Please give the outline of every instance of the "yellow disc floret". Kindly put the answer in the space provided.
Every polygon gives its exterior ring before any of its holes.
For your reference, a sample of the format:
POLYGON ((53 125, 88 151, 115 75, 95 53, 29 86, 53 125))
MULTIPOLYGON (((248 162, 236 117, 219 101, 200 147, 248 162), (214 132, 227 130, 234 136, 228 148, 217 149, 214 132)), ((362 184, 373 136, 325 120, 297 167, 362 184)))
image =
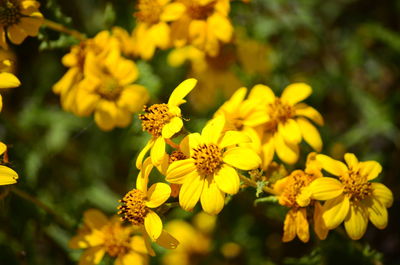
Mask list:
POLYGON ((104 248, 107 253, 112 257, 116 257, 120 255, 124 255, 129 252, 130 248, 130 238, 131 240, 130 230, 122 227, 120 223, 112 223, 114 224, 107 225, 102 228, 102 232, 104 239, 104 248))
POLYGON ((350 170, 347 175, 343 176, 340 177, 340 181, 343 183, 344 187, 344 193, 348 195, 349 195, 351 201, 357 202, 362 200, 372 195, 372 183, 367 180, 365 176, 363 177, 358 171, 350 170))
POLYGON ((221 150, 217 145, 213 144, 202 144, 197 147, 193 149, 194 152, 193 157, 194 161, 195 159, 195 165, 200 174, 206 176, 214 174, 221 166, 222 164, 222 157, 221 150))
POLYGON ((270 119, 265 125, 265 131, 271 132, 272 133, 276 132, 278 128, 278 124, 282 124, 294 116, 295 112, 293 107, 289 105, 282 102, 280 98, 276 98, 274 102, 270 104, 269 103, 268 114, 270 118, 270 119))
POLYGON ((159 1, 151 0, 140 0, 138 3, 137 7, 139 11, 133 14, 136 16, 139 21, 150 24, 154 24, 158 23, 160 19, 160 15, 161 15, 163 10, 161 5, 160 5, 159 1))
POLYGON ((141 114, 140 113, 139 118, 142 122, 142 126, 143 130, 148 132, 154 136, 156 137, 161 136, 162 130, 164 126, 165 125, 175 116, 169 112, 169 108, 167 104, 155 104, 149 107, 145 106, 144 109, 145 114, 141 114))
POLYGON ((128 221, 135 225, 144 225, 144 220, 149 210, 145 203, 145 199, 146 195, 141 191, 137 189, 133 189, 124 196, 120 201, 122 205, 118 206, 119 211, 118 214, 122 215, 122 219, 125 221, 128 221))

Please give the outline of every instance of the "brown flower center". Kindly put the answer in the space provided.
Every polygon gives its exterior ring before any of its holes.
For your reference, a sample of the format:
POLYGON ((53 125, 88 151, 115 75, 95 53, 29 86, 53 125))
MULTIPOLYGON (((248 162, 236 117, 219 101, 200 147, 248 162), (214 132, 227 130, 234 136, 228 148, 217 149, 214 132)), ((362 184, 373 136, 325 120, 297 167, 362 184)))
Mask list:
POLYGON ((137 7, 138 11, 134 13, 134 16, 136 16, 138 20, 144 23, 153 24, 155 24, 159 22, 160 18, 160 16, 163 10, 162 7, 157 0, 140 0, 138 3, 137 7))
POLYGON ((20 7, 18 2, 14 0, 1 0, 0 3, 0 24, 5 27, 7 27, 18 23, 22 15, 21 15, 20 11, 20 7))
POLYGON ((144 107, 144 114, 140 114, 139 117, 142 123, 142 127, 143 131, 147 131, 148 132, 154 136, 157 137, 161 136, 162 130, 164 126, 165 125, 175 116, 169 112, 169 108, 167 104, 155 104, 149 107, 145 106, 144 107))
POLYGON ((201 175, 207 176, 208 175, 212 175, 221 167, 222 163, 222 154, 221 150, 217 145, 213 144, 200 144, 199 146, 193 149, 194 152, 193 157, 196 166, 201 175))
POLYGON ((176 151, 173 151, 169 157, 169 163, 175 162, 175 161, 187 159, 186 155, 183 152, 175 150, 176 151))
POLYGON ((288 177, 289 179, 282 193, 279 197, 279 203, 287 207, 299 207, 299 206, 296 201, 297 196, 299 195, 302 189, 303 188, 309 185, 315 178, 313 175, 310 175, 301 170, 294 170, 288 177))
POLYGON ((216 1, 212 1, 209 3, 205 5, 201 5, 198 0, 183 0, 179 1, 181 2, 186 6, 187 14, 194 20, 204 20, 206 19, 213 14, 216 1))
POLYGON ((354 202, 356 202, 360 201, 364 199, 372 194, 372 185, 371 183, 367 181, 366 177, 362 177, 359 173, 357 169, 357 171, 350 170, 348 176, 344 176, 340 177, 341 182, 344 184, 344 193, 350 196, 350 200, 354 202))
POLYGON ((98 94, 103 98, 104 98, 108 100, 114 101, 119 98, 120 95, 122 91, 122 87, 118 84, 118 82, 114 77, 110 76, 106 76, 102 81, 102 83, 97 89, 98 94))
POLYGON ((123 227, 118 223, 116 224, 108 225, 102 228, 104 239, 104 247, 106 251, 111 257, 115 257, 126 254, 130 248, 130 230, 123 227))
POLYGON ((133 189, 124 196, 122 200, 120 200, 121 205, 117 207, 119 208, 118 214, 122 215, 122 219, 125 221, 128 221, 135 225, 144 225, 144 219, 148 212, 148 208, 145 204, 145 200, 146 196, 141 190, 133 189))
POLYGON ((269 103, 268 114, 270 119, 265 125, 264 130, 272 133, 276 132, 278 128, 278 124, 282 124, 294 116, 294 111, 293 107, 289 105, 284 103, 278 98, 276 98, 274 102, 270 104, 269 103))

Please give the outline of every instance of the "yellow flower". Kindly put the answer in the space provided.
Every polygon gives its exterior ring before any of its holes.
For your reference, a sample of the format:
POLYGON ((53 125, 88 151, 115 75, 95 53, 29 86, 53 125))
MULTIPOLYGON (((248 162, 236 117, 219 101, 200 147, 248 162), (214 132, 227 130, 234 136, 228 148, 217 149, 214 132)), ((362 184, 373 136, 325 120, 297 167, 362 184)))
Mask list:
POLYGON ((162 221, 156 212, 151 210, 160 206, 170 197, 171 189, 168 184, 162 183, 154 183, 149 189, 147 188, 148 182, 148 177, 153 167, 149 158, 147 159, 143 165, 143 169, 138 175, 136 183, 136 188, 128 192, 121 201, 121 205, 118 207, 119 211, 118 214, 122 215, 122 219, 131 223, 134 225, 139 226, 145 238, 148 250, 150 255, 154 255, 154 253, 150 246, 150 243, 146 240, 149 238, 163 247, 173 249, 179 244, 176 239, 163 229, 162 221))
POLYGON ((229 0, 178 0, 175 2, 182 3, 185 7, 185 13, 178 19, 171 23, 171 37, 173 42, 176 47, 181 47, 190 44, 207 53, 207 55, 214 56, 218 55, 220 46, 220 42, 226 43, 231 40, 233 32, 233 27, 228 17, 230 9, 230 4, 229 0))
POLYGON ((201 212, 194 217, 193 225, 182 220, 174 220, 167 224, 166 228, 172 233, 176 235, 180 243, 180 244, 174 251, 168 252, 163 256, 162 261, 163 265, 192 265, 199 264, 203 258, 207 257, 211 250, 211 246, 210 233, 214 227, 216 217, 201 212), (203 225, 211 222, 211 229, 204 229, 203 225))
POLYGON ((255 152, 248 148, 240 147, 240 144, 250 141, 250 139, 240 132, 230 131, 223 133, 225 121, 223 116, 219 116, 210 121, 203 129, 201 135, 197 133, 189 134, 186 138, 186 145, 182 152, 190 158, 173 162, 169 167, 167 171, 166 180, 172 183, 182 184, 179 196, 179 201, 182 208, 186 210, 191 211, 200 199, 204 211, 210 214, 217 214, 222 210, 224 203, 225 193, 231 194, 235 194, 239 191, 240 181, 239 176, 235 168, 243 170, 250 170, 256 168, 260 165, 261 161, 255 152))
POLYGON ((277 181, 273 188, 278 193, 279 204, 280 204, 291 209, 286 215, 284 223, 284 234, 282 239, 283 243, 291 241, 295 238, 296 234, 300 240, 307 243, 309 239, 309 225, 307 219, 307 206, 311 205, 314 209, 314 213, 313 217, 314 223, 314 230, 319 238, 322 240, 326 238, 328 231, 322 219, 322 205, 317 201, 309 201, 300 206, 297 202, 302 193, 302 191, 305 187, 309 186, 311 182, 318 178, 322 177, 321 169, 319 164, 315 159, 317 153, 310 153, 308 156, 305 170, 295 170, 288 176, 277 181))
POLYGON ((79 265, 92 265, 99 264, 106 253, 111 257, 115 259, 114 265, 124 265, 133 264, 144 265, 148 264, 148 255, 144 240, 141 236, 133 235, 134 230, 132 226, 123 226, 118 217, 115 216, 109 220, 101 211, 94 209, 89 209, 84 214, 84 226, 79 230, 77 235, 70 240, 69 247, 75 249, 86 249, 80 258, 79 265))
POLYGON ((326 200, 323 209, 323 218, 328 229, 334 229, 344 221, 346 231, 350 238, 354 240, 360 239, 365 233, 369 219, 377 228, 383 229, 387 226, 388 217, 387 208, 391 206, 393 201, 393 196, 391 191, 384 185, 380 183, 369 182, 377 177, 382 169, 381 165, 375 161, 371 161, 359 162, 355 155, 347 152, 344 157, 347 165, 339 161, 333 159, 325 155, 317 155, 317 159, 321 164, 323 169, 340 179, 327 177, 319 178, 312 182, 308 188, 307 193, 309 193, 312 199, 321 200, 326 200))
MULTIPOLYGON (((11 67, 11 63, 10 60, 4 60, 0 62, 0 89, 4 89, 18 87, 20 84, 20 82, 18 78, 13 74, 8 72, 2 72, 11 67)), ((3 105, 1 93, 0 95, 0 112, 2 109, 3 105)))
POLYGON ((160 104, 154 104, 149 107, 145 106, 144 110, 144 114, 139 115, 142 125, 143 131, 146 131, 153 136, 139 154, 135 164, 140 169, 145 155, 151 148, 150 155, 154 165, 160 165, 164 157, 166 144, 164 139, 169 139, 183 128, 183 123, 181 114, 180 105, 186 102, 183 98, 193 89, 197 82, 197 80, 191 78, 184 81, 175 88, 170 97, 167 104, 164 103, 160 104))
POLYGON ((27 36, 37 36, 39 28, 43 22, 43 18, 42 14, 38 10, 39 6, 39 2, 32 0, 2 0, 0 3, 0 46, 6 49, 8 46, 6 40, 6 33, 8 38, 12 43, 17 44, 21 44, 27 36))
POLYGON ((323 125, 323 118, 315 109, 303 103, 298 103, 305 99, 313 92, 309 85, 302 83, 295 83, 286 87, 280 98, 275 96, 272 90, 268 87, 264 85, 258 85, 254 86, 249 95, 248 99, 257 102, 265 107, 264 114, 268 121, 258 128, 262 142, 261 151, 264 169, 271 161, 276 151, 279 158, 286 163, 293 164, 298 160, 299 154, 299 143, 304 139, 315 151, 320 151, 322 147, 322 141, 319 132, 306 118, 310 119, 319 125, 323 125))
POLYGON ((85 75, 84 79, 79 84, 76 91, 75 108, 75 113, 83 116, 87 116, 94 112, 94 118, 97 125, 103 130, 110 130, 116 127, 125 127, 131 123, 132 117, 132 113, 139 111, 149 97, 146 87, 132 83, 138 78, 138 71, 136 65, 133 61, 123 58, 118 48, 110 51, 106 58, 102 59, 97 58, 94 54, 90 53, 86 56, 84 71, 85 75))
MULTIPOLYGON (((9 185, 14 184, 16 183, 18 178, 18 174, 12 169, 6 166, 2 165, 0 165, 0 185, 9 185)), ((0 156, 3 155, 5 156, 6 155, 7 147, 3 142, 0 142, 0 156)))
POLYGON ((142 58, 147 60, 153 57, 156 48, 165 49, 171 45, 170 36, 170 28, 167 23, 175 20, 182 16, 183 12, 185 11, 185 7, 182 3, 176 2, 171 3, 171 0, 139 0, 137 7, 138 11, 134 14, 138 21, 138 23, 132 33, 132 36, 134 44, 134 54, 139 56, 142 58))

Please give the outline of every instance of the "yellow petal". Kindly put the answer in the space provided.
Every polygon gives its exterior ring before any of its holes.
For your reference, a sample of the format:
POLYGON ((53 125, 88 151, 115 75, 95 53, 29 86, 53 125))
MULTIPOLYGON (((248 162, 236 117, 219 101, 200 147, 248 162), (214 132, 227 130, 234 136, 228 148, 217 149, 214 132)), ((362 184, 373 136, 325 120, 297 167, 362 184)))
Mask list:
POLYGON ((140 111, 144 104, 148 101, 149 97, 149 93, 145 87, 140 85, 132 84, 133 85, 126 86, 121 93, 121 94, 117 102, 117 104, 120 108, 124 108, 130 112, 136 112, 140 111))
POLYGON ((278 156, 282 161, 288 164, 293 164, 297 162, 299 155, 299 148, 297 144, 292 144, 284 141, 283 137, 278 133, 275 133, 274 137, 273 138, 275 149, 278 156))
POLYGON ((182 16, 186 9, 184 5, 181 3, 172 3, 165 6, 160 18, 163 21, 172 21, 176 20, 182 16))
POLYGON ((212 143, 217 144, 221 136, 223 129, 225 125, 225 117, 221 115, 216 117, 209 121, 203 129, 201 133, 202 138, 208 143, 212 143))
POLYGON ((160 165, 164 156, 165 152, 165 141, 163 137, 158 137, 155 141, 153 147, 152 147, 150 152, 150 156, 154 165, 160 165))
POLYGON ((323 169, 332 174, 336 176, 343 176, 347 174, 348 173, 348 169, 346 165, 343 163, 337 160, 335 160, 328 156, 320 154, 319 153, 316 157, 316 160, 320 162, 322 166, 323 169))
POLYGON ((388 215, 386 207, 379 201, 376 198, 372 197, 373 198, 368 198, 365 202, 365 207, 366 207, 369 214, 369 219, 378 229, 382 229, 386 228, 388 220, 388 215))
POLYGON ((175 161, 169 166, 167 171, 166 180, 171 183, 179 184, 183 184, 186 180, 186 179, 191 173, 195 172, 196 168, 195 164, 193 159, 184 159, 186 160, 181 160, 175 161))
POLYGON ((309 185, 307 189, 311 190, 311 195, 313 199, 320 200, 329 200, 334 198, 337 197, 343 193, 343 186, 341 182, 336 179, 328 177, 322 177, 316 179, 309 185))
POLYGON ((345 228, 347 233, 351 239, 356 240, 360 239, 364 234, 366 230, 368 222, 368 218, 367 214, 363 208, 359 206, 354 204, 350 204, 350 207, 347 215, 344 221, 345 228))
POLYGON ((6 144, 5 144, 2 142, 0 142, 0 155, 4 154, 5 151, 6 153, 7 148, 6 144))
POLYGON ((372 180, 376 178, 381 172, 382 171, 382 167, 378 162, 374 161, 366 161, 364 162, 360 162, 359 165, 361 177, 362 176, 367 178, 367 180, 372 180))
POLYGON ((315 151, 320 152, 322 148, 322 140, 320 135, 317 129, 307 120, 303 118, 297 118, 297 123, 299 126, 302 136, 304 139, 315 151))
POLYGON ((146 206, 150 208, 154 208, 158 207, 164 203, 169 198, 171 193, 171 189, 170 186, 164 183, 154 183, 149 189, 147 193, 147 199, 146 206))
POLYGON ((40 17, 22 17, 18 25, 30 36, 36 36, 43 21, 44 20, 40 17))
POLYGON ((295 120, 291 119, 289 119, 283 124, 284 123, 279 123, 278 128, 278 133, 281 134, 285 141, 285 142, 293 144, 297 144, 301 142, 302 138, 301 132, 299 126, 295 120))
POLYGON ((146 247, 146 243, 145 242, 144 237, 135 235, 137 236, 135 236, 132 237, 130 242, 130 246, 133 251, 138 252, 143 254, 147 254, 148 252, 146 247))
POLYGON ((15 44, 21 44, 23 41, 27 36, 27 35, 23 29, 21 28, 16 24, 15 24, 8 27, 7 32, 9 34, 7 34, 10 41, 15 44))
POLYGON ((95 265, 99 263, 102 259, 105 253, 105 248, 104 250, 103 246, 96 246, 98 247, 93 247, 88 249, 84 251, 80 258, 79 263, 79 265, 95 265))
POLYGON ((250 137, 245 134, 241 132, 235 131, 227 131, 222 138, 222 139, 219 145, 220 148, 224 148, 230 146, 244 143, 248 143, 252 141, 251 140, 250 137))
POLYGON ((20 82, 18 78, 14 75, 10 73, 4 72, 2 73, 0 73, 0 89, 8 88, 12 88, 20 86, 21 83, 20 82))
POLYGON ((108 218, 100 211, 96 209, 88 209, 90 210, 85 211, 83 216, 84 222, 86 225, 92 229, 96 229, 99 230, 105 225, 108 223, 108 218))
POLYGON ((152 138, 151 140, 147 142, 145 146, 140 152, 136 160, 136 167, 139 169, 141 169, 144 157, 151 148, 153 147, 155 140, 152 138))
POLYGON ((350 153, 346 153, 344 156, 344 158, 347 164, 349 169, 352 170, 357 171, 359 167, 358 168, 359 164, 357 157, 354 154, 350 153))
POLYGON ((209 17, 207 21, 208 25, 208 26, 216 37, 223 42, 228 42, 231 40, 233 31, 233 27, 228 18, 217 13, 215 13, 209 17))
POLYGON ((386 208, 388 208, 392 206, 393 200, 393 195, 390 189, 387 188, 384 184, 378 183, 371 183, 372 189, 372 196, 382 203, 386 208))
POLYGON ((213 177, 209 177, 205 182, 203 188, 200 201, 201 201, 201 204, 204 211, 209 214, 214 215, 218 214, 223 208, 225 195, 220 189, 212 178, 213 177))
POLYGON ((325 123, 324 122, 323 118, 319 112, 313 108, 304 103, 300 103, 295 105, 295 115, 298 116, 302 116, 306 117, 310 119, 314 122, 321 126, 325 123))
POLYGON ((258 84, 259 85, 255 85, 251 90, 248 97, 249 100, 260 101, 264 103, 262 104, 267 104, 272 103, 274 102, 276 98, 275 95, 270 87, 264 85, 258 84))
POLYGON ((102 130, 107 131, 111 130, 115 127, 115 123, 117 114, 117 108, 115 103, 114 102, 104 101, 100 101, 96 110, 95 115, 95 121, 96 123, 102 130))
POLYGON ((71 239, 68 243, 68 247, 73 249, 77 249, 93 247, 103 245, 104 243, 104 237, 103 233, 100 232, 100 230, 92 230, 90 231, 85 225, 83 228, 78 230, 78 235, 75 236, 71 238, 71 239))
POLYGON ((145 246, 147 250, 147 253, 151 256, 155 256, 155 253, 151 246, 150 236, 148 234, 143 224, 142 226, 141 224, 140 229, 140 230, 143 236, 143 238, 145 242, 145 246))
POLYGON ((283 242, 287 242, 291 241, 295 238, 296 234, 296 213, 294 210, 290 210, 286 215, 284 222, 284 228, 283 226, 284 232, 282 240, 283 242))
POLYGON ((124 255, 119 255, 116 260, 115 259, 114 265, 128 265, 132 264, 139 265, 147 265, 148 263, 148 257, 143 254, 141 254, 131 251, 124 255))
POLYGON ((203 189, 204 181, 201 176, 197 174, 197 172, 194 173, 188 176, 181 188, 179 195, 179 201, 182 208, 187 211, 191 211, 199 200, 203 189))
POLYGON ((171 94, 170 99, 169 97, 168 105, 178 106, 181 104, 186 102, 186 101, 182 99, 194 88, 197 83, 197 80, 192 78, 191 78, 184 81, 177 86, 171 94))
POLYGON ((152 241, 156 241, 158 239, 162 232, 162 222, 160 218, 156 213, 151 210, 150 209, 144 219, 144 225, 147 233, 152 241))
POLYGON ((323 211, 323 209, 320 203, 319 202, 315 202, 314 207, 314 214, 313 218, 314 222, 314 230, 316 234, 320 240, 325 240, 327 236, 329 231, 326 227, 325 223, 322 217, 323 211))
POLYGON ((254 169, 259 167, 261 163, 261 159, 260 158, 252 149, 243 147, 237 147, 227 150, 223 155, 223 161, 228 164, 236 168, 244 170, 249 170, 254 169))
POLYGON ((262 146, 262 168, 265 169, 268 167, 272 160, 274 156, 275 152, 275 148, 273 139, 271 136, 262 146))
POLYGON ((292 105, 293 105, 307 98, 312 92, 312 88, 308 85, 304 83, 293 83, 286 87, 283 92, 281 98, 284 101, 292 105))
POLYGON ((301 241, 305 243, 309 241, 309 225, 307 219, 307 213, 305 208, 301 208, 301 209, 297 211, 296 218, 296 233, 298 237, 301 241))
POLYGON ((335 228, 343 222, 348 213, 350 205, 349 199, 347 196, 341 195, 333 199, 326 201, 323 207, 323 219, 327 228, 329 229, 333 229, 335 228))
POLYGON ((0 185, 8 185, 16 183, 18 178, 18 174, 12 169, 6 166, 0 165, 0 185))
POLYGON ((224 192, 232 195, 237 193, 239 190, 240 184, 240 180, 238 174, 235 169, 230 166, 226 165, 223 165, 220 169, 214 176, 215 181, 219 189, 224 192))
POLYGON ((175 248, 179 245, 179 241, 170 234, 165 230, 163 230, 160 236, 156 241, 157 244, 167 249, 177 249, 175 248))
MULTIPOLYGON (((247 88, 243 87, 237 89, 228 101, 227 101, 221 106, 219 110, 223 110, 223 112, 227 112, 228 113, 237 111, 237 110, 240 106, 240 105, 243 101, 247 93, 247 88)), ((217 111, 216 115, 222 114, 217 111)))
POLYGON ((165 22, 161 22, 154 25, 152 25, 149 31, 149 34, 152 40, 154 41, 155 45, 161 49, 167 49, 170 45, 170 28, 165 22))
POLYGON ((182 129, 183 125, 182 119, 179 117, 174 117, 165 125, 164 126, 162 130, 162 134, 163 138, 169 139, 171 137, 182 129))

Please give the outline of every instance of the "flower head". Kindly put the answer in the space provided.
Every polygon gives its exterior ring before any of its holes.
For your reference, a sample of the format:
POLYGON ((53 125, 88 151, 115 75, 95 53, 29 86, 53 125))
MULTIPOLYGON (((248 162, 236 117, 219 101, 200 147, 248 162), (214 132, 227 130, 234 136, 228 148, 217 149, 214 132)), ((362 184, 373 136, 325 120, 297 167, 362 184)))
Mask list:
MULTIPOLYGON (((4 165, 0 165, 0 186, 3 185, 9 185, 14 184, 16 183, 18 178, 18 174, 12 169, 4 165)), ((3 142, 0 142, 0 156, 4 156, 6 155, 7 147, 3 142)))
POLYGON ((42 14, 38 10, 40 4, 36 1, 28 0, 0 0, 0 46, 4 48, 8 47, 6 40, 6 33, 8 38, 12 43, 17 44, 21 44, 27 36, 37 36, 39 28, 43 22, 43 18, 42 14))
POLYGON ((132 226, 123 226, 118 217, 115 216, 109 219, 101 212, 95 209, 89 209, 84 214, 84 226, 79 230, 77 235, 70 240, 69 245, 72 248, 77 249, 82 248, 86 250, 81 257, 80 264, 91 265, 99 264, 105 254, 115 259, 115 264, 134 264, 143 265, 148 264, 148 253, 146 248, 144 239, 141 236, 133 235, 134 230, 132 226))
POLYGON ((381 165, 375 161, 371 161, 359 162, 355 155, 347 152, 345 156, 346 165, 325 155, 317 155, 317 159, 321 164, 323 169, 328 172, 337 177, 339 179, 327 177, 319 178, 312 182, 306 190, 306 193, 313 199, 326 201, 323 207, 323 218, 328 229, 334 229, 344 221, 346 231, 351 238, 355 240, 361 238, 365 232, 368 224, 368 218, 378 229, 383 229, 387 226, 388 217, 387 208, 391 206, 393 199, 392 192, 383 184, 369 181, 374 179, 378 176, 382 169, 381 165))
POLYGON ((189 134, 184 141, 186 145, 181 151, 189 158, 174 162, 169 167, 167 171, 166 180, 173 183, 182 185, 179 195, 179 201, 182 208, 191 211, 196 204, 200 200, 204 211, 211 214, 217 214, 223 209, 225 193, 234 194, 238 192, 240 183, 239 176, 236 169, 247 170, 255 169, 260 165, 261 161, 255 152, 250 149, 245 147, 241 147, 241 144, 249 141, 249 138, 239 132, 231 131, 223 132, 225 121, 224 116, 218 116, 209 122, 203 129, 201 135, 197 133, 189 134))

